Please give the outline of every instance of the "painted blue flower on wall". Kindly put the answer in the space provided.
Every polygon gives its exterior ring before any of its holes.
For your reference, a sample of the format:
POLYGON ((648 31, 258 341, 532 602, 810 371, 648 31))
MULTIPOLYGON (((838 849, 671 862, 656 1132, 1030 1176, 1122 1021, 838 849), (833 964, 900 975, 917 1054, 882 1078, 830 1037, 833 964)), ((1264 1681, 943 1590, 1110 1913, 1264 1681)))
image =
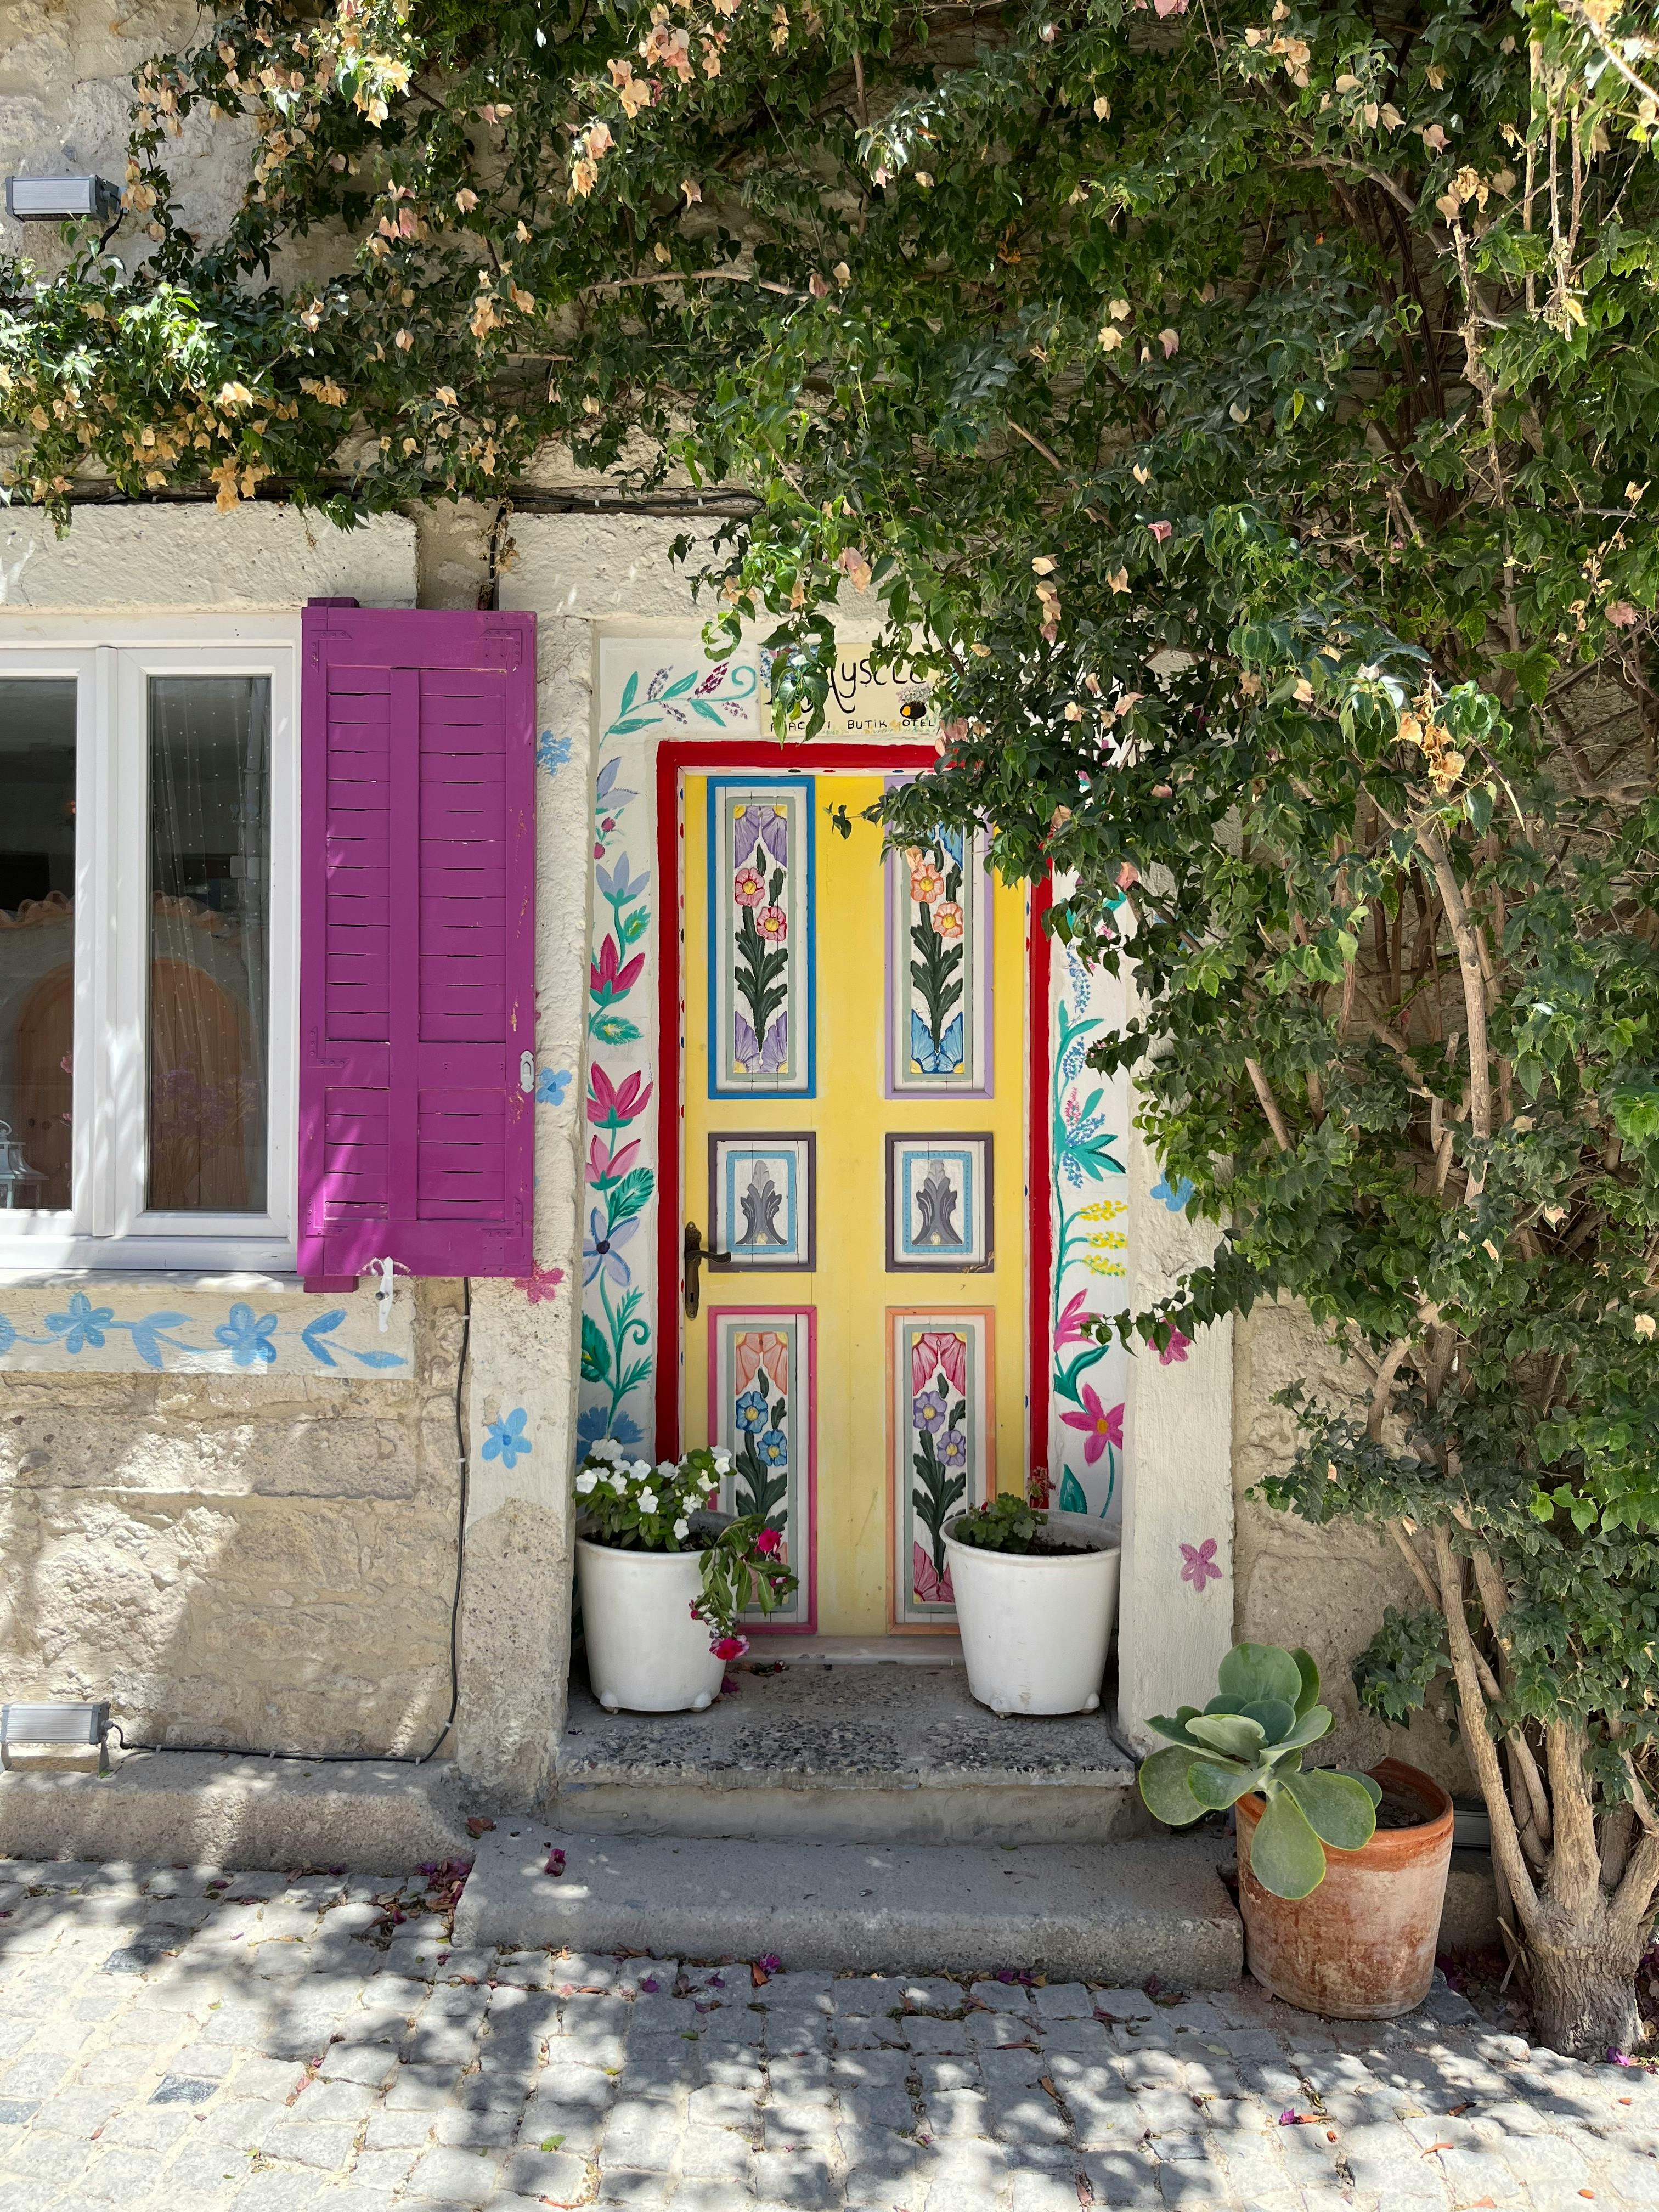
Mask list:
POLYGON ((277 1351, 272 1340, 279 1322, 276 1314, 267 1314, 256 1318, 250 1305, 240 1302, 232 1305, 227 1320, 213 1331, 216 1341, 231 1350, 238 1367, 275 1364, 277 1351))
POLYGON ((101 1348, 105 1342, 105 1330, 115 1321, 112 1307, 93 1307, 86 1293, 78 1291, 71 1294, 67 1312, 48 1315, 46 1325, 52 1335, 62 1339, 65 1351, 75 1355, 88 1348, 101 1348))
POLYGON ((591 1449, 594 1443, 608 1439, 626 1446, 637 1446, 644 1442, 644 1434, 639 1425, 626 1412, 610 1413, 605 1405, 595 1403, 581 1411, 577 1425, 577 1438, 584 1450, 591 1449))
MULTIPOLYGON (((276 1311, 257 1315, 245 1300, 231 1304, 216 1323, 210 1327, 211 1311, 149 1310, 134 1316, 122 1316, 113 1304, 94 1305, 86 1291, 71 1291, 64 1310, 33 1316, 46 1334, 32 1334, 19 1309, 0 1315, 0 1362, 21 1348, 26 1356, 14 1364, 48 1370, 58 1356, 94 1365, 121 1366, 124 1337, 141 1365, 156 1371, 185 1367, 222 1370, 226 1353, 238 1370, 274 1366, 286 1356, 289 1365, 298 1365, 290 1346, 302 1352, 317 1367, 343 1372, 345 1361, 359 1369, 384 1373, 409 1366, 406 1355, 381 1346, 362 1351, 340 1340, 338 1334, 353 1317, 343 1306, 288 1322, 276 1311), (108 1359, 88 1357, 108 1352, 108 1359), (43 1351, 49 1358, 27 1357, 43 1351)), ((28 1292, 13 1293, 27 1305, 28 1292)))
POLYGON ((556 738, 550 728, 540 732, 537 750, 538 764, 551 776, 569 762, 573 741, 569 735, 556 738))
POLYGON ((544 1069, 539 1072, 535 1094, 536 1103, 556 1107, 563 1104, 573 1079, 571 1071, 544 1069))
POLYGON ((584 1283, 590 1285, 604 1276, 623 1286, 630 1283, 630 1268, 618 1248, 630 1242, 639 1230, 639 1222, 634 1218, 615 1223, 607 1232, 598 1208, 590 1212, 590 1234, 583 1240, 584 1283))
POLYGON ((512 1470, 519 1458, 533 1451, 532 1443, 525 1433, 527 1424, 527 1412, 520 1407, 488 1424, 482 1455, 484 1461, 499 1458, 506 1469, 512 1470))

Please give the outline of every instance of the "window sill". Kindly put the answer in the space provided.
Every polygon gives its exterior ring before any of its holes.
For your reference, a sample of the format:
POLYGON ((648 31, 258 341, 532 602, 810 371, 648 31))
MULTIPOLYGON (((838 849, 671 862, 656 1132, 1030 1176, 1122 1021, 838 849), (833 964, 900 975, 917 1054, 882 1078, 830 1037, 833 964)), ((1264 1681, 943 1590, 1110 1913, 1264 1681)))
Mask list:
POLYGON ((24 1288, 137 1291, 148 1288, 247 1296, 304 1291, 304 1279, 293 1272, 240 1271, 231 1270, 208 1272, 198 1267, 165 1267, 145 1263, 129 1267, 76 1266, 27 1267, 0 1260, 0 1290, 24 1288))

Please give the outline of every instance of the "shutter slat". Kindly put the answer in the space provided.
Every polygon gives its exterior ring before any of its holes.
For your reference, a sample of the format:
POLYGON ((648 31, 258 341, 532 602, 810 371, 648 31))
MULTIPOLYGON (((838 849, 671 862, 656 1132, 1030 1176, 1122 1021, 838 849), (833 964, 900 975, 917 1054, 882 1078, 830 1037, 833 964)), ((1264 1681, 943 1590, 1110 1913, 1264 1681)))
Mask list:
POLYGON ((533 1042, 534 624, 532 617, 368 611, 319 605, 305 612, 302 819, 301 1273, 336 1284, 388 1252, 414 1274, 514 1274, 531 1267, 532 1124, 518 1063, 533 1042))

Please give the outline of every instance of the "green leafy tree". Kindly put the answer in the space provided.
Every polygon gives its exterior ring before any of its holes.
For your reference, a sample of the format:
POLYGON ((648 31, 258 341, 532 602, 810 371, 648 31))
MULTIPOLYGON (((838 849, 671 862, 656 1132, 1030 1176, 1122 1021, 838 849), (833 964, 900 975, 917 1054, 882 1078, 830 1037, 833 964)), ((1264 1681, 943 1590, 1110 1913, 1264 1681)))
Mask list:
POLYGON ((1226 1232, 1213 1262, 1124 1330, 1156 1342, 1265 1296, 1299 1296, 1353 1359, 1362 1408, 1304 1407, 1301 1450, 1268 1493, 1316 1520, 1353 1513, 1393 1533, 1424 1595, 1366 1676, 1381 1709, 1407 1711, 1442 1670, 1491 1814, 1508 1931, 1549 2039, 1593 2054, 1636 2034, 1632 1979, 1659 1884, 1655 1262, 1659 1260, 1656 684, 1659 18, 1613 0, 1403 0, 1400 6, 1092 0, 1058 7, 795 0, 490 9, 340 0, 331 15, 253 6, 141 75, 120 270, 88 247, 51 284, 0 271, 0 416, 16 437, 18 489, 58 510, 96 477, 129 494, 211 482, 223 504, 274 489, 350 514, 430 495, 501 494, 550 438, 627 488, 742 487, 711 567, 722 623, 768 624, 780 719, 810 732, 822 711, 836 610, 884 621, 885 651, 931 675, 948 719, 939 773, 883 810, 896 838, 931 848, 942 828, 986 830, 1005 875, 1069 874, 1057 927, 1090 959, 1134 966, 1140 1012, 1095 1060, 1134 1066, 1146 1131, 1226 1232), (176 221, 168 133, 204 102, 253 118, 249 195, 224 237, 197 241, 176 221))

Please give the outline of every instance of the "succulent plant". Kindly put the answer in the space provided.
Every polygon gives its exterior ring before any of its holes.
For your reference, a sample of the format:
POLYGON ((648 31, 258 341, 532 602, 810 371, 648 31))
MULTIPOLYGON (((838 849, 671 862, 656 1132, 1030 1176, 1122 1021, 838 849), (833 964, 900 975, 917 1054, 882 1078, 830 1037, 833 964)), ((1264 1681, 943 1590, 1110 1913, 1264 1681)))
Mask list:
POLYGON ((1319 1668, 1307 1650, 1243 1643, 1229 1651, 1218 1671, 1219 1693, 1203 1709, 1182 1705, 1174 1717, 1153 1717, 1149 1724, 1172 1744, 1144 1760, 1139 1773, 1140 1794, 1150 1809, 1166 1826, 1182 1827, 1255 1791, 1267 1801, 1249 1845, 1250 1868, 1261 1887, 1288 1900, 1308 1896, 1325 1877, 1325 1849, 1358 1850, 1373 1837, 1381 1790, 1370 1777, 1338 1769, 1302 1769, 1302 1752, 1329 1733, 1334 1717, 1318 1701, 1319 1668))

